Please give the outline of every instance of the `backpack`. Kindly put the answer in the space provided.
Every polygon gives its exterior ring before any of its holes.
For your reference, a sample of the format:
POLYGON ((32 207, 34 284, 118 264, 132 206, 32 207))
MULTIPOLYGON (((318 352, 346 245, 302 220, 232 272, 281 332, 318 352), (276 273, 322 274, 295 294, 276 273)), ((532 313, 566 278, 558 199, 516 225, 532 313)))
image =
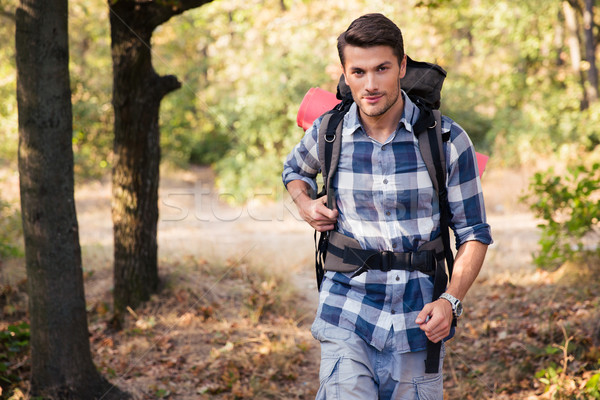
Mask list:
MULTIPOLYGON (((431 249, 443 255, 436 261, 433 296, 433 302, 445 291, 447 283, 452 275, 454 259, 450 244, 449 231, 450 212, 446 182, 446 166, 443 142, 449 141, 449 134, 441 135, 441 114, 439 110, 441 99, 441 89, 447 72, 441 67, 430 63, 415 61, 408 57, 405 77, 401 81, 401 87, 420 110, 420 118, 412 128, 418 140, 421 153, 439 200, 441 236, 431 242, 431 249), (444 259, 447 269, 447 275, 444 265, 444 259)), ((318 152, 323 180, 323 187, 317 198, 327 194, 327 205, 331 210, 335 205, 335 195, 331 185, 336 172, 341 150, 341 135, 344 116, 353 103, 352 95, 342 75, 338 84, 336 97, 342 102, 323 115, 318 134, 318 152)), ((317 286, 320 291, 324 274, 330 240, 330 232, 321 232, 317 240, 317 231, 315 231, 315 263, 317 286)), ((428 341, 427 350, 426 373, 437 373, 438 369, 441 344, 428 341)))

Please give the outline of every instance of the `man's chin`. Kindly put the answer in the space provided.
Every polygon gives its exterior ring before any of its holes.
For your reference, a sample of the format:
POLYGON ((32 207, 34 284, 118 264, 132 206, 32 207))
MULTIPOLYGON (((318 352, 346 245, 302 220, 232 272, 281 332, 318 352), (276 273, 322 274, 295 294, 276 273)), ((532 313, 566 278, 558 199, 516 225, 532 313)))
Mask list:
POLYGON ((361 105, 360 109, 362 113, 363 114, 368 117, 378 117, 384 114, 387 110, 385 110, 381 107, 376 107, 361 105))

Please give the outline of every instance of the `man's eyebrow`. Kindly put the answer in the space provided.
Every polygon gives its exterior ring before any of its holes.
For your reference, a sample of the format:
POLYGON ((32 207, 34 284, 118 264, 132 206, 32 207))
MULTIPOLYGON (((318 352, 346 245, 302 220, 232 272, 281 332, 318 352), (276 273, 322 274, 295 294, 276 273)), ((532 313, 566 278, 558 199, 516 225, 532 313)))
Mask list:
MULTIPOLYGON (((390 61, 384 61, 384 62, 374 67, 374 69, 378 69, 382 67, 391 65, 393 63, 390 61)), ((365 68, 358 66, 353 66, 349 68, 353 71, 361 71, 365 70, 365 68)))
POLYGON ((377 66, 376 68, 379 68, 390 65, 391 64, 393 63, 390 61, 386 61, 382 63, 377 66))

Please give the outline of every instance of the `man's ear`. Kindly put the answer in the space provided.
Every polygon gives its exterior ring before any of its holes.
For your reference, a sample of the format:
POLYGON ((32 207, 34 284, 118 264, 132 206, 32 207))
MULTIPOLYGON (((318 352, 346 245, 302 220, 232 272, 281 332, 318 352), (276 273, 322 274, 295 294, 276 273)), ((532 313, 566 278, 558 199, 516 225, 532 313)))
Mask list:
POLYGON ((406 73, 407 59, 407 55, 405 54, 402 61, 400 65, 400 74, 399 72, 400 79, 404 78, 404 77, 406 73))

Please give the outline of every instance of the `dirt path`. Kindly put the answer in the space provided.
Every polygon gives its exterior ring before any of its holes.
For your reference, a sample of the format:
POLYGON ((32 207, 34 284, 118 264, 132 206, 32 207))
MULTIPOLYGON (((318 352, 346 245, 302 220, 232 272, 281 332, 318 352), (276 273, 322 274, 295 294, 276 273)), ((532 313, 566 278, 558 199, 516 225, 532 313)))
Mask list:
MULTIPOLYGON (((263 204, 256 201, 242 206, 230 206, 225 201, 229 196, 214 189, 212 173, 208 169, 195 168, 187 172, 170 173, 162 179, 159 194, 159 258, 171 262, 192 257, 217 263, 229 260, 240 261, 288 270, 299 278, 293 280, 307 292, 307 300, 316 305, 316 289, 312 279, 313 231, 301 221, 292 202, 288 198, 284 202, 263 204)), ((76 192, 76 200, 84 267, 94 268, 98 274, 106 274, 104 266, 112 264, 112 227, 110 211, 110 185, 106 182, 95 182, 78 188, 76 192)), ((88 287, 87 296, 92 297, 105 291, 105 287, 88 287)))
MULTIPOLYGON (((282 202, 261 204, 258 200, 242 206, 229 206, 225 201, 230 195, 218 192, 213 185, 214 177, 210 170, 203 168, 194 168, 189 171, 163 173, 160 189, 159 259, 172 261, 191 257, 213 261, 240 260, 287 270, 295 276, 293 280, 306 294, 306 300, 314 307, 317 301, 313 272, 313 259, 314 253, 313 230, 301 220, 292 201, 286 197, 282 202)), ((489 249, 485 265, 478 281, 520 281, 532 275, 531 253, 537 246, 537 222, 517 199, 528 182, 526 176, 513 172, 503 171, 486 175, 484 182, 489 222, 492 227, 495 242, 489 249), (505 185, 506 180, 513 183, 509 186, 505 185)), ((77 208, 84 265, 96 269, 98 274, 108 274, 112 261, 112 229, 110 211, 110 186, 107 181, 92 183, 79 187, 76 192, 77 208)), ((88 298, 105 291, 104 287, 88 287, 87 292, 88 298)))

